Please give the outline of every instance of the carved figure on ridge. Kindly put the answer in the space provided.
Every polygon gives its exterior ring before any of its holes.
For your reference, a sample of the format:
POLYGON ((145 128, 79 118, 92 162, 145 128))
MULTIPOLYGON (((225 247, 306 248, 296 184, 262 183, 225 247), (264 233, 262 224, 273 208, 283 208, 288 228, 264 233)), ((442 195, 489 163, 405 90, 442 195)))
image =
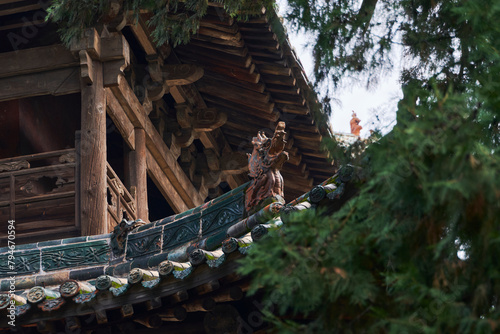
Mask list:
POLYGON ((353 110, 351 122, 350 120, 351 133, 357 136, 360 136, 360 132, 362 128, 362 127, 363 126, 359 125, 361 121, 357 116, 355 112, 353 110))
POLYGON ((284 162, 288 160, 288 153, 284 151, 285 145, 285 122, 279 122, 272 138, 268 138, 263 132, 259 132, 256 137, 253 138, 252 143, 254 147, 252 154, 248 154, 249 172, 249 176, 253 178, 246 192, 245 199, 245 207, 247 212, 249 212, 265 200, 272 197, 272 201, 278 201, 284 203, 284 198, 283 187, 284 189, 283 178, 280 172, 284 162))

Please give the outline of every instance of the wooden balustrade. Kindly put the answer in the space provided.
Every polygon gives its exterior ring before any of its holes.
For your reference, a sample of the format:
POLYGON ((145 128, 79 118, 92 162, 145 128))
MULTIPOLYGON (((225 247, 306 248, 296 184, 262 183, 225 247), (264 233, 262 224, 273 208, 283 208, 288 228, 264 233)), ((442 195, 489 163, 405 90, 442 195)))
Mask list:
POLYGON ((107 218, 108 230, 112 231, 115 226, 124 218, 128 220, 133 220, 137 219, 137 211, 135 195, 133 195, 128 191, 108 162, 106 165, 107 173, 107 211, 108 213, 107 218))
POLYGON ((16 243, 32 242, 62 237, 75 236, 79 234, 79 222, 76 212, 75 197, 78 180, 76 176, 77 164, 75 149, 61 150, 4 159, 0 159, 0 245, 5 246, 8 220, 15 220, 16 232, 16 243))

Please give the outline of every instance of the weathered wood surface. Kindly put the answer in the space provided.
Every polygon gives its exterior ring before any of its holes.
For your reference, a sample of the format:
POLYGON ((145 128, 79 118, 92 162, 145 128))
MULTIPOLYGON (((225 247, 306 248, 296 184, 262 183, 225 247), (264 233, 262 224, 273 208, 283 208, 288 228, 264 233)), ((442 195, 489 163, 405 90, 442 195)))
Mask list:
POLYGON ((0 68, 0 78, 15 76, 28 73, 33 73, 53 70, 68 67, 73 67, 78 65, 79 63, 78 59, 67 49, 62 45, 57 44, 49 46, 39 47, 29 49, 10 52, 0 54, 0 64, 3 64, 0 68))
POLYGON ((130 166, 131 176, 131 186, 136 186, 136 205, 137 209, 136 211, 137 217, 147 222, 149 221, 148 216, 148 207, 147 184, 147 158, 146 137, 145 130, 140 128, 135 128, 135 151, 131 152, 130 166))
POLYGON ((16 7, 8 8, 9 9, 0 10, 0 16, 4 16, 11 15, 24 12, 29 11, 37 10, 42 8, 40 3, 36 3, 38 4, 33 4, 16 7))
POLYGON ((156 55, 156 48, 154 42, 150 39, 150 35, 147 27, 143 19, 140 17, 138 22, 130 25, 130 27, 134 35, 137 39, 139 43, 147 55, 156 55))
POLYGON ((103 78, 102 63, 99 61, 93 61, 93 74, 94 80, 92 85, 88 85, 82 78, 81 85, 81 103, 82 107, 81 116, 81 190, 81 231, 82 235, 91 235, 107 233, 108 229, 106 222, 107 211, 106 202, 106 100, 105 91, 103 85, 103 78))
POLYGON ((170 86, 184 85, 192 83, 198 80, 202 77, 204 72, 202 67, 196 65, 182 64, 177 65, 166 65, 162 66, 163 78, 166 84, 170 86))
POLYGON ((107 112, 110 117, 113 121, 125 142, 131 150, 135 150, 135 131, 134 126, 131 122, 120 103, 113 94, 111 90, 106 89, 106 94, 107 112))
MULTIPOLYGON (((107 226, 108 230, 113 230, 116 225, 120 223, 122 219, 133 220, 139 218, 137 215, 136 202, 135 198, 131 195, 110 165, 107 162, 106 166, 107 196, 107 211, 108 215, 107 226)), ((142 219, 146 221, 147 217, 142 219)))
POLYGON ((80 71, 79 67, 69 67, 45 72, 41 72, 10 77, 0 78, 0 101, 33 96, 48 95, 61 95, 75 93, 80 91, 80 71))

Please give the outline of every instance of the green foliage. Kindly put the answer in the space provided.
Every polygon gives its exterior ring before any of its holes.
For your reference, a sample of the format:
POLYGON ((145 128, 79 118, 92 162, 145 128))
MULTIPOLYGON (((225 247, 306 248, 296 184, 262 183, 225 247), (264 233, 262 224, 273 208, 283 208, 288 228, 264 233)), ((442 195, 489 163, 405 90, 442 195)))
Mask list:
MULTIPOLYGON (((207 12, 208 4, 207 0, 133 0, 129 1, 91 0, 54 0, 48 10, 47 19, 59 24, 59 33, 64 44, 69 46, 73 40, 81 38, 86 28, 92 27, 102 23, 110 23, 117 15, 124 15, 137 22, 141 11, 146 11, 152 14, 151 18, 146 22, 152 30, 152 37, 159 46, 167 43, 174 46, 187 43, 192 35, 198 31, 200 20, 207 12)), ((255 1, 239 0, 219 0, 214 2, 219 3, 229 15, 238 19, 246 20, 254 13, 259 13, 263 5, 271 9, 274 3, 272 0, 255 1)), ((222 11, 219 15, 224 15, 222 11)))
MULTIPOLYGON (((500 6, 496 1, 411 1, 389 2, 380 0, 377 5, 393 7, 394 22, 398 22, 414 66, 402 74, 403 99, 398 103, 397 124, 391 133, 369 145, 362 154, 358 148, 334 153, 344 163, 352 159, 363 167, 368 176, 366 183, 360 185, 360 193, 331 216, 311 210, 295 216, 281 233, 276 233, 258 243, 242 262, 241 272, 253 276, 253 289, 264 287, 267 305, 274 305, 274 315, 268 314, 280 332, 333 333, 489 333, 499 332, 500 261, 498 257, 500 250, 500 122, 500 63, 499 58, 500 6), (296 321, 289 319, 292 314, 301 314, 296 321), (285 314, 288 321, 275 317, 285 314)), ((321 6, 341 6, 324 10, 326 22, 353 20, 358 11, 347 1, 313 3, 292 1, 318 33, 350 35, 352 44, 358 43, 363 25, 350 27, 332 25, 334 32, 327 29, 317 16, 321 6)), ((325 70, 343 72, 342 68, 332 68, 333 63, 325 63, 325 70)), ((338 61, 349 61, 347 54, 340 54, 338 61)), ((368 59, 364 70, 376 64, 368 59)), ((346 73, 357 72, 357 68, 345 68, 346 73)))

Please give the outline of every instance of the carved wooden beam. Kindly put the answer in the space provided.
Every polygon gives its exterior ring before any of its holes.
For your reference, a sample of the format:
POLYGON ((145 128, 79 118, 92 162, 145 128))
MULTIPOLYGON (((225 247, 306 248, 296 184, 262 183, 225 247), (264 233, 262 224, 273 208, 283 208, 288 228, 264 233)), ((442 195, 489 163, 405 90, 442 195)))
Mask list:
POLYGON ((18 161, 10 162, 0 163, 0 172, 4 172, 7 171, 7 172, 20 170, 21 169, 25 169, 30 168, 30 165, 28 161, 26 160, 20 160, 22 161, 18 161))
POLYGON ((189 104, 185 103, 181 103, 176 105, 177 120, 180 126, 184 129, 191 128, 197 132, 208 132, 218 128, 222 126, 227 120, 227 114, 219 111, 215 108, 203 108, 193 109, 189 104))
POLYGON ((163 78, 168 86, 187 85, 195 82, 203 76, 204 72, 202 67, 194 65, 186 64, 181 64, 177 65, 162 65, 163 78))
POLYGON ((193 123, 193 129, 198 132, 208 132, 220 127, 227 121, 227 114, 219 111, 215 108, 208 108, 204 109, 198 109, 195 111, 193 123))

